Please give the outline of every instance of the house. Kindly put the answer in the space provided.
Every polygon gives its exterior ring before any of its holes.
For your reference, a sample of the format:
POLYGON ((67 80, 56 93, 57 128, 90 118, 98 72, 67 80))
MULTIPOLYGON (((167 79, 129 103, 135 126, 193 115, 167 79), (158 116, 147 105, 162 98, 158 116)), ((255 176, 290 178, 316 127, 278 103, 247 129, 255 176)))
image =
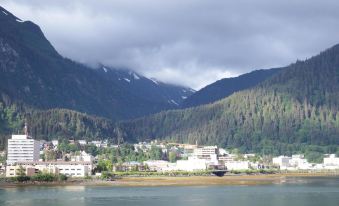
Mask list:
POLYGON ((88 154, 84 151, 81 151, 79 155, 73 156, 71 156, 71 161, 80 162, 84 161, 85 162, 91 162, 95 159, 94 158, 92 155, 88 154))
POLYGON ((85 140, 78 140, 78 143, 81 145, 87 145, 87 141, 85 140))
POLYGON ((90 144, 94 145, 99 148, 102 147, 102 141, 91 141, 90 144))
POLYGON ((57 147, 59 143, 58 140, 53 140, 51 141, 54 147, 56 148, 57 147))

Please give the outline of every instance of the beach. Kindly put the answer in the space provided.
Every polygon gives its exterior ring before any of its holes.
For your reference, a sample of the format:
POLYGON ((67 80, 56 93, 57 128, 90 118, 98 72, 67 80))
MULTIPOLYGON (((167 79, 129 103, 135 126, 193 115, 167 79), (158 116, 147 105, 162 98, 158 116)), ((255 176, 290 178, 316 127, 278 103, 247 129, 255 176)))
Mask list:
POLYGON ((93 179, 86 179, 72 178, 66 181, 62 182, 30 182, 24 183, 2 182, 0 183, 0 187, 11 187, 34 186, 75 186, 79 185, 88 186, 105 186, 128 187, 142 187, 165 186, 201 186, 224 185, 253 185, 276 184, 280 184, 286 182, 287 178, 300 177, 320 177, 335 176, 339 178, 339 176, 335 174, 313 173, 293 173, 283 174, 276 174, 236 175, 227 175, 222 177, 212 176, 162 176, 132 177, 134 176, 127 177, 121 177, 108 181, 109 180, 93 179))

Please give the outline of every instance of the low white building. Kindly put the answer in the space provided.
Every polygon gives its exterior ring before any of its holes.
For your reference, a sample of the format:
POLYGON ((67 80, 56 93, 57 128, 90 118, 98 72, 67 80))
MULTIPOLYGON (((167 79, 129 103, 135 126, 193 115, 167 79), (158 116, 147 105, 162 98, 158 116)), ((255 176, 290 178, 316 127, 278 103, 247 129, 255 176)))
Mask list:
POLYGON ((282 156, 278 156, 280 157, 275 157, 272 159, 273 165, 278 166, 279 166, 280 169, 287 169, 285 168, 289 167, 290 162, 291 158, 292 157, 282 156))
POLYGON ((78 143, 81 145, 87 145, 87 141, 85 140, 78 140, 78 143))
POLYGON ((149 170, 154 171, 160 172, 163 171, 169 171, 169 168, 174 166, 172 165, 176 163, 171 163, 167 161, 161 160, 147 160, 149 161, 144 161, 143 164, 148 166, 149 170))
POLYGON ((9 177, 13 177, 18 175, 18 173, 20 166, 24 168, 25 172, 26 175, 31 176, 38 173, 39 172, 43 172, 57 174, 63 174, 67 176, 76 177, 84 177, 88 175, 91 175, 91 172, 93 168, 92 162, 61 162, 55 161, 57 162, 18 162, 14 165, 10 165, 6 167, 6 176, 9 177))
POLYGON ((225 167, 226 165, 227 170, 245 170, 250 169, 250 165, 249 161, 228 161, 230 162, 225 162, 225 167))
POLYGON ((151 149, 152 145, 146 142, 138 142, 140 143, 136 144, 133 145, 136 152, 140 151, 138 150, 145 152, 149 151, 151 149))
POLYGON ((272 160, 274 165, 279 166, 280 169, 283 170, 307 170, 314 169, 314 165, 313 165, 306 160, 302 154, 298 154, 296 155, 292 155, 292 157, 283 156, 275 157, 272 160))
POLYGON ((91 141, 90 144, 92 144, 99 148, 102 146, 102 141, 91 141))
POLYGON ((289 162, 290 167, 302 170, 306 170, 312 168, 312 164, 308 163, 307 159, 304 158, 304 155, 300 154, 296 154, 298 155, 292 155, 292 157, 290 161, 289 162))
POLYGON ((334 154, 330 154, 329 156, 324 158, 323 160, 324 162, 324 166, 325 168, 334 169, 339 169, 339 157, 335 157, 337 156, 334 154))
POLYGON ((205 159, 200 159, 192 157, 189 157, 188 160, 178 160, 176 166, 176 170, 183 171, 194 171, 205 170, 207 169, 208 161, 205 159))

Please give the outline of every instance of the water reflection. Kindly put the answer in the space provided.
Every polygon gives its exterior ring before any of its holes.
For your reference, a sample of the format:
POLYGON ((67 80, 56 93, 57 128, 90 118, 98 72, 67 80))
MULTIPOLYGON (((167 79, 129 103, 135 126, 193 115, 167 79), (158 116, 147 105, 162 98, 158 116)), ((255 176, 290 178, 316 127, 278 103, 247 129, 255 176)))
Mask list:
POLYGON ((74 206, 104 206, 112 205, 135 206, 153 206, 151 205, 164 206, 170 205, 178 206, 182 205, 189 206, 195 206, 234 205, 238 206, 249 205, 253 206, 272 205, 278 206, 293 205, 305 205, 309 206, 328 205, 338 205, 339 201, 339 178, 331 177, 333 178, 282 178, 278 181, 268 185, 244 186, 214 186, 182 187, 97 187, 75 186, 51 187, 32 187, 6 188, 0 189, 0 205, 7 206, 17 205, 30 206, 57 206, 69 205, 74 206))

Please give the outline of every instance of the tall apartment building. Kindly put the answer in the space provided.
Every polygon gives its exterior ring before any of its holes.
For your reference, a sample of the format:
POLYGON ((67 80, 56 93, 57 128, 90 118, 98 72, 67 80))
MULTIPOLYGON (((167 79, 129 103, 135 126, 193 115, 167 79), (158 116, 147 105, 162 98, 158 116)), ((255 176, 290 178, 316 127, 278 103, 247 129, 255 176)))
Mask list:
POLYGON ((39 141, 37 141, 33 139, 26 133, 25 135, 12 135, 12 139, 8 139, 7 162, 8 163, 6 164, 11 165, 17 162, 36 161, 38 161, 40 156, 39 153, 39 141))

